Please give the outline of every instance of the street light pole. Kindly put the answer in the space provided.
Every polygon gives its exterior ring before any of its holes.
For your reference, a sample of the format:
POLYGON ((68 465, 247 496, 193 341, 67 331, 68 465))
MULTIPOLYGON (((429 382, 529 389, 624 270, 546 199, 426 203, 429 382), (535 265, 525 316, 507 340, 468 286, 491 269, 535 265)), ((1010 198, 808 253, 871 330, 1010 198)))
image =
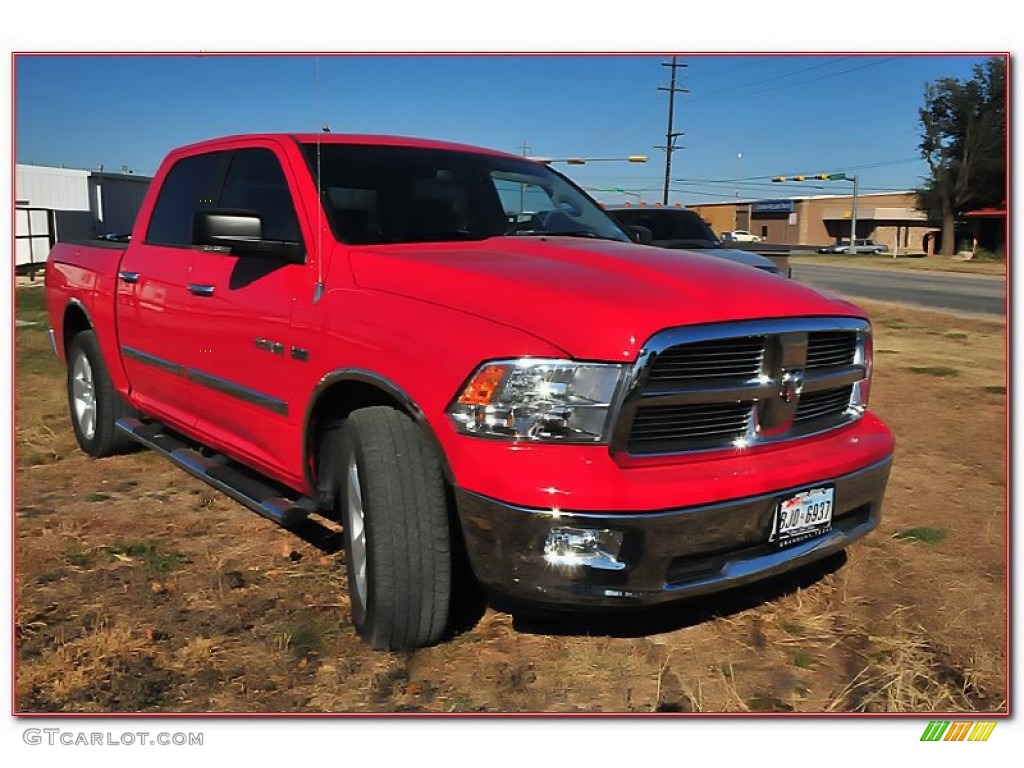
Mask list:
POLYGON ((738 200, 740 196, 739 189, 739 181, 741 173, 741 162, 744 154, 741 151, 737 153, 736 159, 735 182, 735 198, 738 200))
POLYGON ((851 208, 851 233, 850 254, 855 256, 856 252, 855 244, 857 226, 858 184, 858 176, 848 176, 847 179, 853 182, 853 192, 851 208))

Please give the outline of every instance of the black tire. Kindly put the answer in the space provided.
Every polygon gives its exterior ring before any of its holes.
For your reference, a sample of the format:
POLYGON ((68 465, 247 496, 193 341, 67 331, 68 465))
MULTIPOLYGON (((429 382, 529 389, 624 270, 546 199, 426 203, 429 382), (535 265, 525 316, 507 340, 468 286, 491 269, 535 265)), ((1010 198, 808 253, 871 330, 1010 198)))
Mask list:
POLYGON ((121 398, 114 388, 94 331, 90 330, 78 333, 68 345, 67 360, 67 390, 70 418, 78 444, 85 453, 97 458, 129 452, 136 447, 134 441, 126 434, 115 428, 115 422, 121 418, 136 416, 137 412, 121 398))
POLYGON ((422 430, 406 415, 388 407, 372 407, 354 411, 339 429, 330 429, 325 436, 321 473, 334 498, 334 506, 345 531, 346 562, 353 622, 359 635, 375 649, 411 649, 437 643, 448 629, 452 587, 452 552, 446 489, 439 455, 422 430))

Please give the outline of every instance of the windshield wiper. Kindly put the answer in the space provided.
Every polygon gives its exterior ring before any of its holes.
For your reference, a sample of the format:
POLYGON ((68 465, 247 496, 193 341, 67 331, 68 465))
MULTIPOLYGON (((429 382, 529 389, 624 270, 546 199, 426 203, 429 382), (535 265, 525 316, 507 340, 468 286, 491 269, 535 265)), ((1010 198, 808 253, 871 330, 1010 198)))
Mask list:
POLYGON ((487 236, 463 230, 452 230, 450 231, 444 231, 424 233, 408 239, 412 242, 441 241, 455 241, 478 240, 486 239, 487 236))
POLYGON ((455 241, 474 241, 487 239, 487 236, 462 230, 445 231, 421 233, 414 235, 395 237, 379 237, 366 240, 359 244, 372 245, 398 244, 409 243, 455 241))
POLYGON ((699 248, 703 249, 716 248, 721 248, 720 244, 703 239, 693 238, 684 238, 680 239, 671 239, 659 242, 672 248, 699 248))
POLYGON ((609 240, 617 242, 626 242, 611 236, 601 235, 589 230, 516 230, 518 231, 509 232, 507 236, 526 236, 541 237, 545 236, 556 237, 578 237, 583 238, 609 240))

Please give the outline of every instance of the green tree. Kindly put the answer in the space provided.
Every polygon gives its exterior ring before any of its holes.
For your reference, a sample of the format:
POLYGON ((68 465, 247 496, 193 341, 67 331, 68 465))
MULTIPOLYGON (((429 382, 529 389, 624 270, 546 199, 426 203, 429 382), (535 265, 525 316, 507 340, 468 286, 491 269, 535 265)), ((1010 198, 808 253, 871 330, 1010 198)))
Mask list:
POLYGON ((1006 59, 999 56, 974 67, 972 79, 964 81, 953 78, 940 79, 925 85, 925 105, 919 112, 922 130, 919 148, 931 171, 924 187, 917 190, 918 208, 926 212, 931 219, 942 222, 942 255, 952 255, 955 250, 955 221, 960 212, 980 207, 1001 205, 1006 199, 1006 59))

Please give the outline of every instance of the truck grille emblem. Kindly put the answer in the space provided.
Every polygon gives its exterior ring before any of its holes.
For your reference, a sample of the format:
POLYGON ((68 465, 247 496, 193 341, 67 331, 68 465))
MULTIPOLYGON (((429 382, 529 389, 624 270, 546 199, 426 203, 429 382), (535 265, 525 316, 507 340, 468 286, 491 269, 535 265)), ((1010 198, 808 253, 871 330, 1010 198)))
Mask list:
POLYGON ((798 396, 802 393, 804 385, 804 374, 800 371, 788 371, 783 376, 780 383, 779 397, 787 404, 794 402, 798 396))

